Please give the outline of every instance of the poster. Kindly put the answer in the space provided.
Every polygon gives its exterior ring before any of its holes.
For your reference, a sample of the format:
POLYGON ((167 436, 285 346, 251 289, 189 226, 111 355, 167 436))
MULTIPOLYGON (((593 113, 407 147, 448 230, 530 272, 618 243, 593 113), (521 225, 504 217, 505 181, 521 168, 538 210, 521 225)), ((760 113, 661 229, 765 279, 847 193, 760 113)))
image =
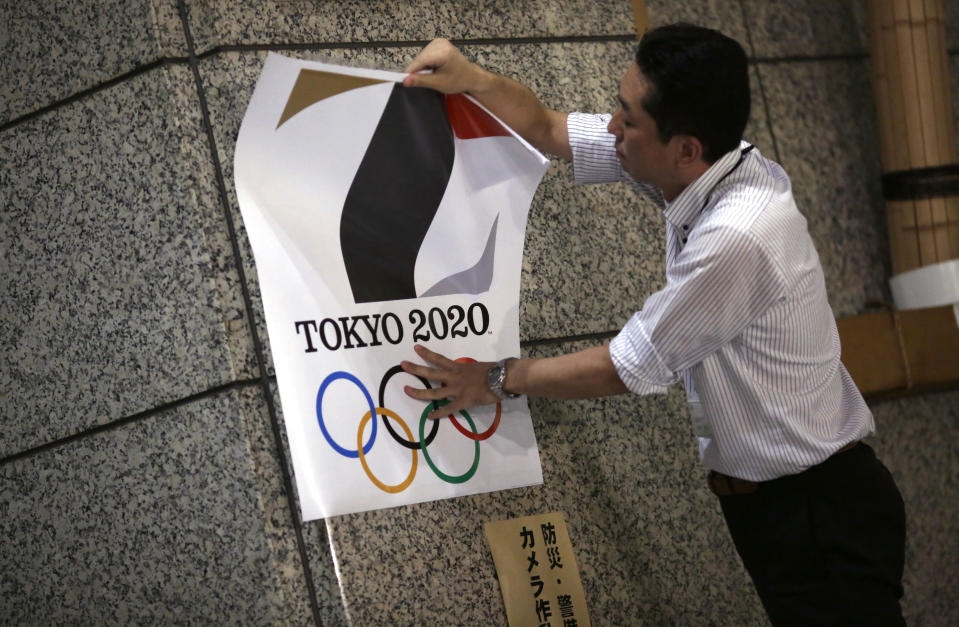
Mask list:
POLYGON ((416 361, 415 342, 451 357, 487 361, 519 355, 518 305, 522 252, 530 202, 549 161, 467 96, 401 86, 404 74, 327 65, 269 54, 241 125, 235 152, 235 181, 240 210, 253 249, 303 519, 307 520, 542 483, 542 470, 525 396, 434 422, 425 418, 429 405, 405 396, 403 385, 426 385, 398 369, 402 360, 416 361))

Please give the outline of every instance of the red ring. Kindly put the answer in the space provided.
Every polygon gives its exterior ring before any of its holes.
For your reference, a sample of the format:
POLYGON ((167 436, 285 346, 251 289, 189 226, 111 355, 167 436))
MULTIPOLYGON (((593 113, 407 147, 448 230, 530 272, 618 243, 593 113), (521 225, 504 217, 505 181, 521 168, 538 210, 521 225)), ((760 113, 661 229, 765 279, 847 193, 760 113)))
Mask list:
MULTIPOLYGON (((497 430, 501 417, 501 402, 497 402, 495 415, 493 423, 487 430, 482 433, 474 433, 461 425, 453 414, 448 415, 456 429, 463 435, 471 440, 480 441, 487 439, 497 430)), ((466 357, 462 357, 453 361, 460 363, 475 363, 477 360, 466 357)))

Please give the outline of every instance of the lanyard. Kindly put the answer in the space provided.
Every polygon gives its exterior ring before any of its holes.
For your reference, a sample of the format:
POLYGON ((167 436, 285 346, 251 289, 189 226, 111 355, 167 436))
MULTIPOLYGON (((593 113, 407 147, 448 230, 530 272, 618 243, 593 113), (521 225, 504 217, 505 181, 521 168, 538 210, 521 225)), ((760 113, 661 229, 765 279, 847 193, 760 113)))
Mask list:
POLYGON ((719 185, 723 181, 740 167, 748 153, 756 147, 751 144, 741 150, 739 158, 735 165, 718 180, 712 187, 707 195, 700 212, 704 211, 710 200, 712 194, 719 185))

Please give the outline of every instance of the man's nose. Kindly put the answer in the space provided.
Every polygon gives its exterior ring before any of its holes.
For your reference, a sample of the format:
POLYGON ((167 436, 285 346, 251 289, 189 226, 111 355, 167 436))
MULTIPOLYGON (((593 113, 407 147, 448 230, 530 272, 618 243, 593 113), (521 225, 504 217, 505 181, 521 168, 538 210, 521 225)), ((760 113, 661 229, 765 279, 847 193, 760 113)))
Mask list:
POLYGON ((620 112, 618 109, 611 118, 607 126, 607 132, 614 135, 619 140, 620 138, 618 132, 621 127, 619 122, 620 112))

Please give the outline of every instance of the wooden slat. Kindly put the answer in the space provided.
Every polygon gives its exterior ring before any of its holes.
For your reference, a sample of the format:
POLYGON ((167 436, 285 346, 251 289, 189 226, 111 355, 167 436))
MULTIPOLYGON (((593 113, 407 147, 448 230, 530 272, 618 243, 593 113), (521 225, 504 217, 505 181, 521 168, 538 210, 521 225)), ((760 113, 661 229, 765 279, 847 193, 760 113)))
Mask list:
POLYGON ((889 85, 889 71, 883 41, 884 36, 882 18, 884 5, 872 1, 869 6, 870 38, 873 86, 877 111, 877 122, 879 129, 880 151, 881 164, 884 168, 890 169, 893 161, 894 147, 893 139, 895 135, 894 130, 890 100, 885 94, 891 93, 889 85))
POLYGON ((938 148, 935 103, 936 98, 930 66, 929 41, 925 11, 924 0, 911 0, 908 5, 916 88, 917 112, 919 124, 918 131, 921 142, 921 157, 922 165, 929 166, 941 165, 943 161, 938 153, 938 148))
POLYGON ((895 20, 894 24, 897 42, 896 49, 898 53, 898 71, 901 82, 901 92, 905 117, 905 145, 908 149, 908 155, 904 169, 908 169, 925 166, 921 126, 920 109, 918 99, 919 92, 915 68, 915 56, 913 48, 912 25, 910 21, 909 6, 906 2, 893 2, 895 20))
POLYGON ((945 198, 934 198, 930 200, 933 225, 933 234, 936 263, 947 261, 951 258, 950 252, 951 246, 949 239, 948 225, 947 206, 945 198))
POLYGON ((941 0, 926 0, 926 11, 929 24, 929 48, 932 80, 938 88, 935 92, 936 117, 939 131, 937 135, 942 164, 955 163, 959 157, 957 153, 953 101, 950 85, 950 78, 946 40, 945 18, 941 0))
POLYGON ((931 201, 927 199, 915 200, 915 205, 917 236, 919 244, 920 265, 924 266, 938 262, 938 256, 936 252, 936 246, 931 201))
POLYGON ((649 27, 649 22, 648 11, 645 0, 631 0, 632 9, 637 38, 640 38, 646 31, 649 27))
POLYGON ((881 19, 880 37, 887 74, 888 91, 877 96, 887 101, 889 105, 891 128, 889 143, 890 151, 884 171, 895 171, 907 169, 910 162, 908 145, 906 140, 907 132, 907 122, 904 101, 901 95, 904 89, 898 52, 898 40, 895 25, 895 17, 893 3, 879 0, 874 2, 881 19))
POLYGON ((888 230, 892 271, 893 275, 902 272, 903 259, 905 255, 903 241, 903 231, 901 221, 901 212, 894 207, 892 203, 887 203, 886 208, 886 217, 888 230))
POLYGON ((953 196, 946 199, 947 207, 947 218, 948 222, 947 227, 948 236, 950 244, 949 255, 949 259, 954 259, 959 258, 959 196, 953 196))
POLYGON ((915 205, 914 201, 889 201, 887 205, 887 211, 895 216, 894 220, 899 227, 894 231, 890 230, 890 239, 896 241, 895 248, 898 252, 898 257, 893 257, 893 273, 896 274, 920 267, 921 263, 920 257, 915 205))

